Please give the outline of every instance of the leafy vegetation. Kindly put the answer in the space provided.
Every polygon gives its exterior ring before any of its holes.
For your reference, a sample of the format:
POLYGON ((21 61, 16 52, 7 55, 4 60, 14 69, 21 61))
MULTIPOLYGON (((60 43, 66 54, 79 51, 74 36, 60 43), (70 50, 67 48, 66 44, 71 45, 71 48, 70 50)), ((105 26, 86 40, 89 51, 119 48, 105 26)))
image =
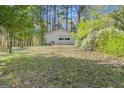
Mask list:
MULTIPOLYGON (((44 34, 45 31, 46 33, 46 30, 44 24, 44 20, 41 18, 37 17, 37 14, 38 16, 40 11, 37 10, 39 10, 39 6, 0 6, 0 24, 1 28, 0 26, 1 37, 3 37, 4 36, 7 41, 7 48, 9 48, 9 53, 12 53, 12 48, 16 42, 17 47, 18 46, 24 47, 22 46, 24 46, 24 42, 30 43, 30 47, 32 45, 31 43, 34 35, 35 38, 36 34, 39 34, 43 39, 43 35, 41 35, 41 33, 44 34), (40 32, 39 30, 35 31, 34 32, 35 28, 35 24, 36 25, 40 27, 40 32), (42 30, 41 28, 42 26, 42 30)), ((38 36, 37 36, 38 38, 40 37, 38 36)), ((1 41, 2 43, 2 38, 1 41)))
POLYGON ((113 19, 114 17, 114 26, 118 29, 123 31, 124 29, 124 6, 120 6, 120 7, 116 12, 115 10, 112 14, 113 19))
POLYGON ((124 54, 124 41, 123 43, 124 39, 124 33, 123 32, 115 31, 114 29, 110 29, 106 31, 103 31, 101 35, 100 34, 98 44, 99 48, 97 48, 104 52, 112 54, 119 56, 123 56, 124 54))
POLYGON ((32 27, 31 21, 32 23, 32 18, 28 16, 29 11, 28 13, 28 11, 30 7, 26 6, 0 6, 0 13, 1 11, 0 20, 1 20, 0 23, 2 27, 6 29, 5 32, 6 30, 9 35, 9 49, 10 49, 9 51, 11 54, 12 50, 12 39, 16 34, 16 38, 18 36, 23 36, 27 33, 28 33, 29 30, 27 30, 28 27, 28 29, 32 27), (11 21, 10 19, 11 17, 11 21))
POLYGON ((124 54, 124 42, 123 44, 124 39, 123 24, 123 6, 120 6, 119 10, 116 10, 116 12, 109 14, 111 13, 103 13, 103 14, 93 9, 92 11, 91 20, 90 18, 88 19, 83 18, 81 22, 79 24, 77 28, 77 32, 72 34, 74 34, 73 36, 78 40, 76 41, 81 41, 75 44, 77 45, 85 50, 96 50, 111 54, 119 56, 123 56, 124 54))

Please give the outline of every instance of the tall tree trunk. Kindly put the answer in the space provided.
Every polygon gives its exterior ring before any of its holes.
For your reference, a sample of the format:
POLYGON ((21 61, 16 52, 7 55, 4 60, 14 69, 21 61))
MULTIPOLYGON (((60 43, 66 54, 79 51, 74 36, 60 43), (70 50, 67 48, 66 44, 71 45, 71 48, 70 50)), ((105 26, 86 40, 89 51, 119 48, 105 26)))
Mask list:
POLYGON ((49 31, 49 9, 48 11, 49 6, 47 4, 46 8, 48 8, 46 10, 47 14, 46 12, 47 18, 47 31, 49 31))
POLYGON ((52 6, 54 7, 54 19, 53 26, 53 30, 56 30, 56 5, 52 6))
POLYGON ((59 23, 60 25, 59 21, 59 18, 60 14, 59 13, 59 8, 58 11, 58 22, 57 29, 59 29, 59 23))
MULTIPOLYGON (((43 45, 44 34, 43 30, 42 30, 41 35, 41 45, 43 45)), ((42 26, 41 24, 41 30, 42 28, 42 26)))
POLYGON ((9 52, 11 55, 12 51, 12 32, 9 32, 9 52))
POLYGON ((80 9, 78 12, 78 22, 80 22, 80 9))
POLYGON ((2 30, 0 28, 0 48, 2 48, 2 30))
POLYGON ((72 10, 73 10, 72 7, 73 8, 71 4, 71 31, 72 33, 73 27, 73 21, 72 10))
POLYGON ((52 16, 53 18, 52 13, 52 6, 50 6, 50 11, 51 9, 50 13, 49 17, 50 15, 50 26, 51 30, 49 31, 53 31, 53 20, 52 16))
POLYGON ((68 30, 68 4, 66 7, 66 30, 68 30))
MULTIPOLYGON (((51 33, 52 29, 52 20, 51 11, 48 11, 49 15, 48 14, 49 18, 49 30, 51 33)), ((50 9, 52 8, 50 7, 49 7, 50 9)))
POLYGON ((29 46, 32 46, 32 37, 29 41, 29 46))
MULTIPOLYGON (((43 35, 44 37, 43 33, 43 29, 41 32, 41 45, 43 45, 43 35)), ((40 7, 40 19, 41 21, 43 16, 42 15, 42 7, 40 7)), ((42 30, 43 24, 43 22, 42 24, 40 20, 40 26, 42 30)))
POLYGON ((24 42, 22 40, 21 42, 21 48, 25 47, 24 46, 24 42))

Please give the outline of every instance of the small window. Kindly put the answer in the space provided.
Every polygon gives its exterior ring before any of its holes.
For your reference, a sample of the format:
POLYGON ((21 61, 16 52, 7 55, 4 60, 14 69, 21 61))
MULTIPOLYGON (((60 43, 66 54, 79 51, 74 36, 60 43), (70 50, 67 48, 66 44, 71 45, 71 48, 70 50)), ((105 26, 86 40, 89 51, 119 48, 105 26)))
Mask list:
POLYGON ((64 40, 64 38, 59 38, 59 40, 64 40))
POLYGON ((70 40, 70 38, 65 38, 65 40, 70 40))

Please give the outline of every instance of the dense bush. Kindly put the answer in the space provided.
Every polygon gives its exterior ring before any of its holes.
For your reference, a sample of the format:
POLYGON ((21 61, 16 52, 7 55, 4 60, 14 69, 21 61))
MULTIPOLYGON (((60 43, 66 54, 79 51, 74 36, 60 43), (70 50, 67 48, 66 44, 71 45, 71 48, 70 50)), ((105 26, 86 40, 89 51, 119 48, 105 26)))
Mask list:
POLYGON ((111 13, 107 13, 109 14, 104 13, 102 14, 96 11, 92 11, 93 13, 89 19, 83 18, 82 19, 78 25, 77 28, 77 32, 75 32, 73 36, 76 38, 76 43, 75 45, 82 48, 84 50, 97 51, 95 50, 102 52, 119 56, 124 56, 124 31, 123 33, 124 27, 123 21, 124 15, 124 11, 123 13, 124 7, 121 6, 118 11, 111 13))
POLYGON ((113 54, 119 56, 123 56, 124 54, 124 32, 119 31, 111 29, 110 30, 104 31, 103 30, 99 36, 98 41, 98 50, 99 50, 106 53, 113 54))
POLYGON ((96 44, 97 46, 96 40, 98 36, 98 31, 91 31, 86 38, 82 40, 81 44, 81 48, 85 50, 93 50, 91 51, 96 50, 96 44))
POLYGON ((76 39, 75 44, 76 47, 80 47, 81 45, 82 40, 76 39))
POLYGON ((82 48, 84 50, 97 51, 95 50, 102 52, 115 55, 118 56, 124 56, 124 32, 122 31, 116 30, 112 28, 108 29, 107 29, 96 31, 90 31, 86 37, 81 40, 81 39, 78 40, 77 38, 75 45, 82 48))

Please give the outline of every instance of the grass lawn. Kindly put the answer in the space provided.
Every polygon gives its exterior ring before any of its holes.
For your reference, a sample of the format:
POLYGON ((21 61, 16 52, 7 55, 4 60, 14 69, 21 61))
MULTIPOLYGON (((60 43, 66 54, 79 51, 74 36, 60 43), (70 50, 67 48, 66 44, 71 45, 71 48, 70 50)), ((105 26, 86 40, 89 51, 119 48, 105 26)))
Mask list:
POLYGON ((73 46, 68 46, 64 45, 66 46, 46 46, 32 47, 21 49, 14 48, 13 51, 15 51, 11 55, 6 52, 0 52, 0 87, 58 87, 65 87, 63 88, 70 87, 124 87, 124 68, 123 61, 124 63, 124 58, 120 58, 96 52, 93 52, 83 51, 80 49, 76 48, 73 46))

